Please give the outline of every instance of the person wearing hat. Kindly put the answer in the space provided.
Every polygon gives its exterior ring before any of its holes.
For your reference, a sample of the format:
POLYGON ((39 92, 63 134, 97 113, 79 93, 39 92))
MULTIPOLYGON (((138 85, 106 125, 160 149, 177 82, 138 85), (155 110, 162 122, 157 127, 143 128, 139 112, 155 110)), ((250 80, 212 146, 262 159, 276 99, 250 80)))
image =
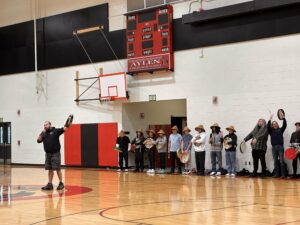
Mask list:
POLYGON ((210 148, 211 150, 210 154, 211 158, 212 170, 210 174, 210 176, 216 175, 219 176, 221 175, 222 167, 222 159, 223 139, 223 132, 221 132, 220 127, 218 124, 219 123, 215 123, 210 127, 212 131, 212 132, 210 135, 209 142, 211 146, 210 148), (218 165, 218 171, 217 168, 217 163, 218 165))
POLYGON ((136 132, 136 137, 132 140, 131 144, 135 145, 134 146, 135 156, 135 160, 136 170, 135 168, 134 172, 143 172, 144 168, 144 149, 145 147, 143 143, 144 143, 145 139, 143 135, 143 133, 141 129, 138 129, 136 132))
POLYGON ((156 140, 156 148, 158 152, 160 160, 160 168, 159 173, 165 173, 166 165, 166 151, 167 145, 166 147, 167 139, 165 133, 162 129, 161 129, 157 132, 158 136, 156 140))
POLYGON ((251 143, 253 162, 254 168, 253 173, 250 177, 257 177, 258 165, 260 159, 262 169, 262 173, 261 176, 265 178, 266 172, 266 165, 265 156, 267 148, 268 132, 268 130, 266 122, 264 119, 259 119, 253 130, 245 137, 243 142, 247 142, 248 140, 252 139, 251 143))
POLYGON ((278 122, 276 121, 271 122, 273 118, 273 115, 271 115, 269 120, 268 123, 268 132, 271 138, 272 152, 274 163, 274 169, 275 173, 273 177, 273 178, 277 178, 279 177, 284 178, 286 177, 285 170, 286 170, 285 166, 284 157, 284 139, 283 134, 287 126, 287 123, 284 114, 280 111, 278 112, 283 114, 280 117, 283 121, 282 127, 279 127, 278 122))
POLYGON ((119 133, 119 135, 116 141, 116 143, 119 147, 121 150, 121 152, 119 152, 119 167, 118 172, 124 171, 123 170, 123 160, 125 160, 125 172, 128 172, 128 148, 130 143, 130 139, 126 136, 124 131, 122 129, 119 133))
POLYGON ((194 137, 192 139, 190 144, 192 144, 195 152, 195 156, 197 172, 197 175, 204 176, 205 174, 205 151, 206 133, 203 125, 197 125, 199 126, 195 127, 196 133, 194 137))
MULTIPOLYGON (((292 133, 290 140, 290 144, 293 146, 297 146, 298 145, 299 147, 300 143, 300 122, 296 122, 298 123, 295 123, 296 131, 292 133)), ((296 178, 297 176, 297 168, 298 158, 300 161, 300 155, 299 153, 295 159, 294 159, 292 164, 293 168, 293 175, 289 178, 296 178)))
POLYGON ((183 153, 188 153, 190 155, 189 160, 185 165, 184 174, 190 174, 191 172, 191 147, 190 143, 193 137, 192 136, 190 133, 191 131, 188 127, 184 127, 183 132, 183 133, 182 137, 183 141, 182 145, 183 143, 182 149, 183 153))
POLYGON ((149 170, 148 168, 147 173, 155 173, 155 152, 156 148, 155 143, 156 145, 155 138, 155 134, 154 130, 150 129, 147 132, 148 137, 146 139, 144 142, 145 148, 148 153, 149 165, 149 170))
POLYGON ((225 155, 226 158, 227 172, 226 176, 230 176, 235 177, 236 173, 236 153, 237 141, 237 137, 235 133, 236 131, 234 126, 230 126, 225 129, 229 132, 228 133, 224 138, 224 145, 226 154, 225 155))
POLYGON ((178 132, 178 128, 177 126, 173 126, 171 129, 172 132, 169 137, 168 154, 168 158, 172 159, 171 160, 171 173, 174 173, 175 171, 175 161, 176 161, 178 168, 178 173, 181 173, 181 164, 180 160, 177 156, 177 153, 178 149, 181 149, 182 143, 182 137, 178 132))

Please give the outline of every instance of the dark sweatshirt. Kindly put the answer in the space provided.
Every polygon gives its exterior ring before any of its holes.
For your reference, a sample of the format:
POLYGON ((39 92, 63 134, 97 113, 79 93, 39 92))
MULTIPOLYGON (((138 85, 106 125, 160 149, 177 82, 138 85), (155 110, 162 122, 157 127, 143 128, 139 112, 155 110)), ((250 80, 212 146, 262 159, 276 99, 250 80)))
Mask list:
POLYGON ((294 143, 300 143, 300 131, 295 131, 297 132, 293 132, 291 136, 290 142, 291 144, 294 143))
POLYGON ((282 146, 284 145, 284 141, 283 134, 287 126, 287 123, 285 118, 283 118, 283 124, 281 128, 274 129, 271 124, 271 120, 268 121, 268 133, 270 134, 271 138, 271 142, 272 146, 280 145, 282 146))
POLYGON ((128 150, 129 145, 130 141, 128 137, 126 136, 122 137, 118 137, 116 143, 119 144, 119 148, 122 149, 123 152, 127 152, 128 150))
POLYGON ((229 145, 232 145, 232 147, 228 149, 225 149, 225 151, 236 151, 237 141, 237 137, 235 133, 230 133, 232 134, 228 134, 224 137, 224 141, 226 138, 230 138, 232 140, 227 142, 229 145))
POLYGON ((60 151, 61 147, 59 139, 59 136, 63 134, 64 132, 64 128, 59 128, 51 127, 49 131, 43 132, 39 135, 42 137, 42 140, 39 140, 38 138, 37 142, 39 143, 43 142, 44 149, 46 153, 55 153, 60 151))

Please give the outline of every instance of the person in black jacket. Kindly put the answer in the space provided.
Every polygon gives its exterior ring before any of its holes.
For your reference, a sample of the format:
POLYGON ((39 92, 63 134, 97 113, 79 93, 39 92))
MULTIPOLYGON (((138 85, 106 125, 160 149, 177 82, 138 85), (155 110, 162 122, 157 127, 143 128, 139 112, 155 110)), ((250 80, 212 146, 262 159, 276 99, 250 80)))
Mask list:
POLYGON ((46 152, 45 159, 45 169, 48 170, 48 183, 46 186, 42 187, 42 190, 53 190, 53 186, 52 182, 55 170, 59 179, 59 184, 56 190, 60 190, 64 189, 64 185, 62 181, 61 164, 61 155, 60 151, 61 147, 59 139, 60 135, 64 133, 67 128, 66 126, 62 128, 58 128, 52 127, 51 122, 47 121, 44 124, 44 129, 39 136, 37 140, 38 143, 43 143, 45 154, 46 152))
POLYGON ((133 171, 136 172, 143 172, 144 168, 144 149, 145 147, 143 143, 145 140, 143 133, 141 129, 140 129, 136 131, 136 137, 132 140, 131 144, 135 145, 134 146, 135 156, 135 161, 136 169, 133 171))
MULTIPOLYGON (((296 122, 298 123, 295 123, 296 129, 296 131, 292 133, 291 137, 290 142, 292 145, 298 145, 296 144, 300 145, 300 122, 296 122)), ((292 165, 293 163, 293 176, 290 178, 296 178, 297 176, 297 168, 298 158, 300 161, 300 155, 299 153, 295 159, 294 158, 292 165)))
POLYGON ((229 132, 224 138, 224 146, 226 154, 226 161, 228 174, 227 172, 226 176, 230 176, 235 177, 236 173, 236 153, 237 141, 237 137, 235 133, 236 131, 234 127, 235 126, 230 126, 225 129, 229 132))
POLYGON ((125 172, 128 172, 128 148, 130 143, 130 139, 126 136, 124 131, 122 129, 119 133, 119 137, 117 138, 116 143, 119 147, 121 150, 121 152, 119 152, 119 167, 118 172, 124 171, 123 170, 123 160, 125 160, 125 172))
POLYGON ((268 134, 269 132, 271 138, 272 152, 274 163, 274 167, 275 173, 273 177, 275 178, 282 177, 280 178, 285 178, 286 176, 285 172, 286 168, 285 169, 284 154, 284 141, 283 134, 287 126, 287 123, 285 118, 283 114, 282 113, 283 123, 281 128, 276 121, 271 122, 273 115, 271 115, 269 120, 268 123, 268 134))

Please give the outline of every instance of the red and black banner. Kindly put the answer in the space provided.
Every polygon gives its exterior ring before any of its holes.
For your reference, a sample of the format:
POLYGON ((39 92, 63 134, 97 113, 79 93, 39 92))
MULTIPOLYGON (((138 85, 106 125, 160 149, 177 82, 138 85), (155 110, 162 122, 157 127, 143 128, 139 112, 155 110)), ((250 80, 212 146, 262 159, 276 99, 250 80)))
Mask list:
POLYGON ((65 165, 78 166, 88 167, 109 166, 118 166, 118 156, 117 152, 113 149, 115 145, 118 131, 117 123, 100 123, 98 124, 73 124, 66 132, 64 136, 64 145, 65 161, 65 165))

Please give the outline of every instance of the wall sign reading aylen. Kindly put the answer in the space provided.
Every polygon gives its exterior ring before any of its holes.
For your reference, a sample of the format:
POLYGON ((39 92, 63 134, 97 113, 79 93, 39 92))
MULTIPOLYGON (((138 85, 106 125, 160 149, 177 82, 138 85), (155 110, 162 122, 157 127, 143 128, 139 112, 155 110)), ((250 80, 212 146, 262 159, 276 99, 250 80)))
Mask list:
POLYGON ((128 70, 132 72, 143 72, 159 70, 166 69, 170 70, 172 69, 170 66, 170 54, 163 54, 159 55, 146 57, 142 57, 128 60, 128 70))

